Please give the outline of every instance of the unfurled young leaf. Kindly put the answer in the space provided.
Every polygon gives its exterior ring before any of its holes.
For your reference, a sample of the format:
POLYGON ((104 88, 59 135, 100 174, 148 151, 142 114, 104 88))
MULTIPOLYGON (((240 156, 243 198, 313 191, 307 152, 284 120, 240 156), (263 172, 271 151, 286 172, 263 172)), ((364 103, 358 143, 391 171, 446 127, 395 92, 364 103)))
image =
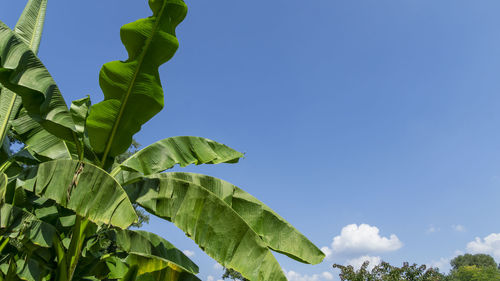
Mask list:
POLYGON ((104 65, 100 73, 99 82, 104 94, 104 101, 92 106, 87 125, 91 144, 97 153, 102 155, 103 164, 108 156, 114 157, 126 151, 132 142, 132 136, 140 130, 141 126, 149 120, 163 108, 164 98, 158 71, 159 66, 171 59, 179 46, 175 33, 175 28, 185 17, 187 10, 185 3, 180 0, 149 0, 153 16, 126 25, 121 28, 121 39, 129 54, 128 60, 110 62, 104 65))

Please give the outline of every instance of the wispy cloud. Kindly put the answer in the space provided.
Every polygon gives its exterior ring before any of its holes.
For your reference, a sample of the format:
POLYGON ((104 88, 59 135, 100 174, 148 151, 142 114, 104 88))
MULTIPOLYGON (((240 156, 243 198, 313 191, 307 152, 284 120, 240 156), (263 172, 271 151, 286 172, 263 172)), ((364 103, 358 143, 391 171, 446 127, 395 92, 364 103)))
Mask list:
POLYGON ((458 224, 456 225, 452 225, 452 229, 455 231, 460 232, 465 232, 466 230, 466 228, 462 225, 458 224))
POLYGON ((432 225, 426 230, 426 233, 430 234, 431 233, 439 232, 440 230, 441 229, 432 225))
POLYGON ((195 256, 195 252, 188 250, 183 250, 183 252, 186 256, 190 258, 195 256))

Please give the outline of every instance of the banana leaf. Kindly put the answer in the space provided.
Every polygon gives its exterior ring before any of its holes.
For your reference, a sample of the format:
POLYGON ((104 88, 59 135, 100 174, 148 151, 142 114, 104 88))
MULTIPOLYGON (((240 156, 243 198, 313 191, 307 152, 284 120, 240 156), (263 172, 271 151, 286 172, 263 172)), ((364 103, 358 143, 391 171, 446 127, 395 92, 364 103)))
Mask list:
POLYGON ((18 277, 22 280, 31 281, 39 281, 48 274, 49 269, 41 264, 36 260, 31 258, 25 259, 19 259, 16 264, 17 268, 17 273, 18 277))
MULTIPOLYGON (((29 0, 15 27, 14 31, 25 44, 36 54, 38 51, 46 13, 47 0, 29 0)), ((21 106, 21 99, 16 94, 0 85, 0 142, 5 138, 10 127, 9 123, 14 119, 21 106)))
POLYGON ((77 131, 79 135, 83 136, 85 131, 85 124, 89 113, 89 109, 91 104, 90 97, 86 97, 78 100, 73 101, 70 108, 71 115, 72 115, 76 130, 77 131))
POLYGON ((193 164, 199 165, 204 164, 233 163, 237 163, 244 155, 224 145, 211 140, 199 137, 185 136, 178 136, 164 139, 146 147, 133 155, 127 159, 111 173, 120 183, 124 184, 141 177, 155 174, 171 168, 178 164, 183 167, 193 164))
POLYGON ((227 182, 220 179, 204 175, 192 173, 174 172, 161 174, 156 177, 164 179, 168 178, 182 180, 204 187, 229 205, 237 213, 242 217, 245 221, 262 239, 273 250, 279 252, 303 263, 317 264, 321 262, 325 256, 323 252, 319 249, 302 234, 284 219, 263 203, 243 190, 227 182))
POLYGON ((53 239, 54 235, 56 235, 56 229, 51 225, 40 220, 34 215, 15 206, 9 204, 3 203, 0 208, 0 235, 15 238, 17 239, 28 238, 30 242, 36 245, 49 248, 52 247, 53 239))
POLYGON ((180 272, 170 267, 157 271, 143 274, 137 277, 136 281, 200 281, 200 279, 194 275, 190 273, 186 272, 180 272))
POLYGON ((46 130, 37 122, 29 116, 26 110, 22 109, 19 114, 18 118, 12 121, 12 128, 18 139, 24 142, 24 143, 29 150, 33 151, 35 155, 47 160, 66 159, 78 159, 78 153, 75 143, 71 142, 66 142, 50 133, 46 130))
POLYGON ((225 202, 211 192, 199 185, 182 180, 166 178, 145 178, 141 181, 127 186, 126 190, 133 202, 138 204, 151 213, 172 222, 183 231, 198 244, 200 248, 226 268, 231 268, 239 272, 248 279, 258 281, 287 281, 286 277, 267 245, 253 229, 225 202))
POLYGON ((179 271, 185 271, 196 275, 199 271, 198 266, 193 262, 179 250, 166 240, 152 233, 143 231, 117 230, 115 232, 117 246, 124 251, 133 256, 134 264, 140 265, 138 275, 146 273, 157 271, 167 267, 179 268, 179 271))
POLYGON ((79 215, 97 224, 110 224, 124 229, 128 227, 138 219, 134 209, 127 195, 120 185, 107 173, 103 170, 89 163, 85 163, 72 160, 55 160, 40 164, 39 166, 29 171, 23 183, 23 188, 33 192, 40 197, 54 200, 60 205, 74 211, 79 215))
POLYGON ((175 28, 184 18, 188 9, 182 0, 158 0, 156 1, 149 1, 153 16, 126 25, 121 28, 121 39, 127 50, 129 57, 127 61, 113 61, 104 65, 100 73, 99 82, 104 94, 104 101, 92 106, 90 114, 87 120, 87 126, 91 144, 98 154, 102 155, 102 163, 106 162, 108 156, 114 157, 126 151, 132 142, 132 136, 140 130, 141 126, 159 112, 164 107, 164 98, 158 71, 159 66, 171 59, 179 46, 175 33, 175 28))
POLYGON ((47 0, 29 0, 14 29, 14 30, 19 36, 23 41, 37 55, 40 43, 44 25, 47 5, 47 0))
POLYGON ((0 22, 0 58, 0 83, 5 87, 22 97, 22 102, 31 117, 42 125, 46 130, 60 138, 71 141, 75 141, 76 137, 75 132, 75 126, 66 104, 56 84, 45 67, 32 50, 11 30, 2 22, 0 22))
POLYGON ((4 201, 5 193, 8 181, 7 175, 2 172, 0 172, 0 203, 4 201))

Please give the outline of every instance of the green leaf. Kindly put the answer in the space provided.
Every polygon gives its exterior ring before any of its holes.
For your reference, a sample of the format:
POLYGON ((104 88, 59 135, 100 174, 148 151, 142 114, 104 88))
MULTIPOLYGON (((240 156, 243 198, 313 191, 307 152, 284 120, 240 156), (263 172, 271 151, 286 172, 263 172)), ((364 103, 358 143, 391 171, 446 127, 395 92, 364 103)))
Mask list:
POLYGON ((52 247, 53 237, 56 233, 56 230, 53 226, 38 219, 32 214, 17 207, 3 203, 0 208, 0 235, 4 236, 8 236, 13 238, 17 238, 21 235, 28 238, 33 244, 43 247, 52 247))
POLYGON ((75 137, 75 126, 68 110, 65 102, 57 86, 47 70, 35 54, 19 37, 2 22, 0 22, 0 58, 0 82, 4 86, 22 97, 23 106, 34 120, 40 123, 46 130, 60 138, 67 140, 74 141, 75 137))
POLYGON ((98 224, 110 224, 122 228, 127 228, 138 219, 133 207, 127 195, 120 185, 107 173, 103 170, 89 163, 84 163, 73 160, 56 160, 40 164, 38 168, 30 172, 29 178, 22 187, 35 193, 39 196, 56 201, 60 205, 74 211, 79 215, 89 220, 98 224))
POLYGON ((199 137, 185 136, 173 137, 162 140, 150 145, 136 153, 126 160, 111 173, 122 183, 127 183, 137 178, 155 174, 171 168, 178 164, 183 167, 193 164, 199 165, 204 164, 233 163, 237 163, 244 155, 224 145, 211 140, 199 137))
MULTIPOLYGON (((36 54, 40 43, 46 11, 47 0, 29 0, 21 16, 18 21, 14 30, 19 36, 22 41, 36 54)), ((15 117, 21 106, 21 99, 16 94, 9 90, 1 87, 0 84, 0 144, 4 138, 5 138, 10 126, 9 124, 15 117)))
POLYGON ((19 111, 21 107, 21 100, 16 94, 9 90, 0 86, 0 142, 6 139, 7 134, 11 126, 10 122, 12 122, 19 111))
POLYGON ((47 0, 29 0, 15 27, 14 31, 15 31, 27 46, 36 54, 38 51, 40 43, 45 19, 47 4, 47 0))
MULTIPOLYGON (((78 136, 80 141, 78 145, 81 147, 80 152, 84 155, 75 155, 74 159, 79 159, 82 157, 88 162, 101 164, 98 158, 92 148, 88 136, 86 126, 86 121, 88 117, 90 110, 91 102, 90 97, 86 97, 78 100, 73 101, 70 108, 70 111, 74 120, 78 136)), ((67 146, 71 148, 71 144, 67 146)))
POLYGON ((0 173, 0 203, 3 203, 5 200, 5 194, 7 189, 8 179, 7 175, 5 173, 1 172, 0 173))
POLYGON ((235 269, 248 279, 256 281, 263 281, 272 280, 276 281, 287 280, 278 263, 264 241, 259 236, 229 205, 211 192, 196 184, 181 180, 165 178, 146 178, 141 181, 126 187, 127 192, 132 200, 140 205, 153 214, 172 222, 190 237, 209 255, 225 267, 235 269))
POLYGON ((185 17, 187 8, 182 0, 156 0, 149 2, 154 16, 125 25, 121 29, 121 38, 130 56, 127 61, 116 61, 105 64, 100 73, 100 85, 104 94, 104 101, 92 106, 87 124, 90 140, 93 147, 98 153, 103 155, 103 164, 108 156, 116 156, 126 151, 132 142, 132 136, 140 130, 141 126, 154 116, 163 108, 164 102, 163 92, 158 71, 159 66, 171 59, 178 48, 178 42, 175 36, 175 28, 185 17))
POLYGON ((42 279, 47 273, 47 269, 45 268, 39 263, 34 259, 29 258, 26 260, 18 260, 17 263, 17 274, 21 280, 32 281, 37 281, 42 280, 42 279))
POLYGON ((149 273, 143 274, 137 277, 136 281, 200 281, 200 279, 194 275, 187 272, 182 272, 178 271, 170 267, 168 267, 161 270, 149 273))
POLYGON ((19 117, 12 121, 12 127, 18 138, 23 141, 29 150, 33 151, 36 155, 49 160, 78 158, 77 150, 75 144, 71 142, 66 142, 50 133, 46 130, 37 122, 30 117, 25 109, 22 109, 19 114, 19 117))
POLYGON ((319 249, 302 234, 284 219, 263 203, 243 190, 227 182, 220 179, 204 175, 192 173, 175 172, 173 173, 166 173, 158 175, 159 178, 183 180, 204 187, 229 205, 234 211, 240 215, 271 249, 286 255, 294 259, 304 263, 317 264, 321 262, 325 256, 323 252, 319 249))
POLYGON ((166 240, 152 233, 146 232, 145 231, 117 230, 115 233, 117 246, 121 249, 134 257, 130 258, 135 262, 126 262, 130 265, 135 264, 140 265, 139 270, 139 274, 157 271, 167 267, 179 268, 179 271, 184 271, 196 274, 198 273, 198 266, 193 262, 179 250, 166 240))
POLYGON ((135 265, 128 269, 128 270, 126 274, 121 281, 136 281, 137 276, 139 268, 137 265, 135 265))
POLYGON ((83 135, 85 131, 85 124, 89 113, 89 109, 91 105, 90 97, 86 97, 78 100, 73 101, 70 108, 71 115, 72 115, 76 130, 78 134, 83 136, 83 135))

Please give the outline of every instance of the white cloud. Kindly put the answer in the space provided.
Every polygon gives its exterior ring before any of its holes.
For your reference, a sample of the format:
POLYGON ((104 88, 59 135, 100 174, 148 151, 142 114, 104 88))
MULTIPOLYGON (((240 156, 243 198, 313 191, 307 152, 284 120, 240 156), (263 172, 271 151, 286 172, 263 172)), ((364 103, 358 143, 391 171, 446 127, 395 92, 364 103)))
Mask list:
POLYGON ((466 229, 463 225, 457 224, 459 225, 452 225, 452 229, 458 232, 465 232, 466 230, 466 229))
POLYGON ((450 261, 457 256, 465 254, 463 252, 459 250, 455 250, 453 255, 449 257, 445 258, 446 257, 442 257, 438 260, 433 260, 429 263, 425 265, 427 265, 427 267, 438 268, 440 272, 448 272, 451 268, 450 261))
POLYGON ((288 281, 318 281, 329 280, 333 280, 334 278, 332 274, 328 272, 324 272, 320 274, 307 275, 303 275, 294 271, 285 271, 288 281))
POLYGON ((210 275, 208 276, 207 277, 207 281, 214 281, 214 277, 210 275))
POLYGON ((362 265, 365 261, 369 261, 368 270, 372 270, 374 267, 378 265, 382 262, 380 257, 378 256, 363 256, 353 259, 351 259, 347 261, 347 265, 349 265, 353 266, 356 270, 360 269, 362 265))
POLYGON ((441 258, 437 261, 432 261, 428 266, 428 267, 437 268, 442 272, 443 272, 447 271, 450 267, 450 258, 441 258))
POLYGON ((324 279, 327 280, 333 280, 334 278, 332 274, 328 272, 324 272, 321 274, 324 279))
POLYGON ((328 247, 323 247, 322 250, 326 255, 332 255, 333 253, 351 255, 359 254, 380 253, 394 251, 400 249, 403 244, 396 235, 392 234, 388 238, 380 236, 378 228, 367 224, 355 225, 357 224, 346 225, 341 231, 341 235, 334 237, 333 241, 331 245, 331 249, 325 249, 328 247))
POLYGON ((190 258, 195 256, 195 252, 188 250, 184 250, 183 252, 186 256, 190 258))
POLYGON ((326 258, 325 256, 326 259, 330 259, 332 255, 332 251, 329 247, 325 246, 321 248, 321 251, 325 254, 326 258))
POLYGON ((481 253, 493 255, 496 258, 500 258, 500 233, 492 233, 483 239, 476 237, 474 241, 469 242, 466 247, 468 251, 474 254, 481 253))

